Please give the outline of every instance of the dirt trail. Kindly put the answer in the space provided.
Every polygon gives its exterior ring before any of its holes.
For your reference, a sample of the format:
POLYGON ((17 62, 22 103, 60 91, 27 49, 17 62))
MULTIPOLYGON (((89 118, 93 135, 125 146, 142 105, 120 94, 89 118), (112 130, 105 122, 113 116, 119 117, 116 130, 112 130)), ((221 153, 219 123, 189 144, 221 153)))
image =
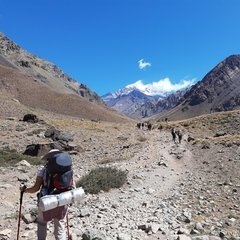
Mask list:
MULTIPOLYGON (((191 161, 192 155, 187 146, 187 141, 183 140, 181 144, 175 144, 172 142, 171 135, 166 131, 152 131, 146 133, 148 138, 141 151, 133 158, 129 161, 124 163, 122 162, 116 167, 122 167, 128 169, 128 179, 129 183, 123 187, 123 191, 113 190, 109 193, 105 193, 105 196, 112 201, 117 202, 120 200, 121 204, 123 204, 122 209, 131 209, 131 216, 129 216, 128 223, 135 221, 135 224, 140 225, 148 222, 154 216, 154 212, 158 211, 160 204, 165 204, 163 200, 175 194, 177 195, 179 190, 178 187, 181 181, 191 169, 191 161), (147 205, 147 210, 143 207, 147 205)), ((145 236, 144 234, 142 239, 149 240, 167 240, 166 235, 159 232, 153 236, 145 236)), ((163 227, 169 216, 163 212, 155 220, 162 223, 163 227)), ((127 213, 123 211, 122 215, 127 213)))
POLYGON ((132 177, 137 176, 142 179, 142 188, 153 188, 156 196, 160 197, 165 196, 169 193, 170 189, 173 189, 175 185, 185 173, 191 169, 191 160, 192 156, 191 152, 187 148, 187 142, 183 139, 182 144, 177 144, 173 143, 169 132, 163 131, 162 132, 156 131, 152 131, 147 133, 149 138, 145 145, 140 153, 135 156, 130 162, 126 164, 129 171, 129 176, 132 177))

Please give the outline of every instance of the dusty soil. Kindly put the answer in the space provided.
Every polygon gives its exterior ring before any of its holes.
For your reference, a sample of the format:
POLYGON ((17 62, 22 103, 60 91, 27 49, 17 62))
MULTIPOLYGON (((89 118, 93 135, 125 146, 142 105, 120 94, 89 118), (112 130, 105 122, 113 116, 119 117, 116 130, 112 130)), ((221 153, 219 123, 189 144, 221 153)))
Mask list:
MULTIPOLYGON (((70 230, 74 239, 82 239, 82 234, 87 231, 93 232, 101 239, 149 239, 174 240, 184 236, 184 239, 208 239, 239 239, 240 235, 240 181, 239 172, 240 168, 239 135, 239 113, 234 113, 228 120, 221 124, 223 128, 219 129, 219 117, 210 124, 209 119, 198 119, 193 121, 174 123, 165 123, 162 130, 156 129, 160 123, 155 123, 156 128, 151 131, 137 129, 135 124, 121 124, 80 120, 48 115, 42 116, 47 124, 34 124, 22 122, 17 119, 0 119, 1 137, 0 143, 1 149, 6 148, 15 149, 19 152, 23 152, 28 144, 34 143, 51 142, 43 136, 44 131, 51 125, 62 131, 74 134, 73 145, 77 146, 78 152, 72 156, 74 165, 74 176, 76 181, 95 167, 103 166, 109 166, 128 171, 128 181, 123 187, 95 195, 87 194, 80 204, 71 206, 69 214, 70 230), (175 124, 180 124, 184 134, 182 144, 174 144, 171 138, 170 127, 175 124), (225 134, 216 135, 220 130, 225 134)), ((24 180, 28 186, 33 183, 37 166, 14 166, 0 168, 0 233, 1 239, 14 239, 17 234, 17 220, 19 208, 19 183, 24 180)), ((27 224, 21 220, 20 233, 21 239, 35 239, 36 223, 27 224)), ((36 207, 36 195, 24 194, 22 212, 24 216, 36 207)), ((53 239, 51 223, 49 225, 49 240, 53 239)))

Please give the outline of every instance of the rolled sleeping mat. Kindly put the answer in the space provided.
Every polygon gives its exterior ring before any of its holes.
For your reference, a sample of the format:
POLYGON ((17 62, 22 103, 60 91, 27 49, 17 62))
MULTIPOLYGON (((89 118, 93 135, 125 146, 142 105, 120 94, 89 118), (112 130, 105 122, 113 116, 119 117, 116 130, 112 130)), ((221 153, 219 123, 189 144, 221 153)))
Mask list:
POLYGON ((58 200, 57 195, 46 195, 42 197, 41 197, 39 201, 39 207, 43 212, 58 207, 58 200))
POLYGON ((78 202, 84 197, 85 193, 83 189, 84 188, 79 187, 59 194, 53 195, 48 195, 41 197, 39 203, 39 207, 43 212, 49 210, 53 209, 59 206, 62 206, 73 203, 77 203, 78 202))

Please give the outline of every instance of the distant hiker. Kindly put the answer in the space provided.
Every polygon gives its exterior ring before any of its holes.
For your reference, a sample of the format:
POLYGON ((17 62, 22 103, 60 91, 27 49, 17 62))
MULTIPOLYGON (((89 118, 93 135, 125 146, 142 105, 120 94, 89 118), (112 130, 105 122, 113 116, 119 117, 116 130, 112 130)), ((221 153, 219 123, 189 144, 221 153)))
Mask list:
POLYGON ((137 123, 137 128, 140 129, 141 129, 141 123, 139 123, 141 122, 137 123))
POLYGON ((150 132, 152 129, 152 124, 151 123, 147 123, 147 127, 150 132))
MULTIPOLYGON (((45 166, 40 166, 37 172, 36 180, 32 188, 24 186, 19 189, 25 193, 35 193, 39 191, 38 196, 39 200, 43 196, 51 194, 56 194, 73 188, 73 177, 72 166, 72 162, 68 153, 60 151, 57 149, 51 149, 43 158, 46 162, 45 166), (58 173, 53 174, 53 170, 54 172, 57 165, 58 167, 58 173), (66 172, 63 171, 65 168, 66 172)), ((46 240, 47 234, 47 222, 53 220, 54 222, 54 235, 56 240, 67 240, 66 227, 66 218, 68 209, 68 205, 64 205, 45 212, 41 211, 40 206, 38 209, 38 216, 37 221, 38 225, 37 234, 37 240, 46 240)))
POLYGON ((177 128, 176 133, 178 137, 178 141, 180 145, 181 143, 182 137, 183 135, 181 130, 179 128, 178 130, 177 128))
POLYGON ((174 127, 171 129, 172 139, 175 144, 176 142, 177 133, 176 135, 176 129, 174 127))

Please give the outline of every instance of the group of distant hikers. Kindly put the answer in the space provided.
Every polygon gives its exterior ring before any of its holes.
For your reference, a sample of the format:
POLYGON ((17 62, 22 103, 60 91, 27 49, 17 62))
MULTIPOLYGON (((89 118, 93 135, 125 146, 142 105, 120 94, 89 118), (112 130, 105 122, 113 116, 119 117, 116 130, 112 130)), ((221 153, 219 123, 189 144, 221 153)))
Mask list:
MULTIPOLYGON (((182 139, 183 135, 182 130, 181 132, 180 128, 172 127, 171 131, 172 139, 174 143, 178 143, 181 144, 182 139)), ((137 126, 138 129, 147 130, 151 130, 153 129, 153 125, 149 122, 138 122, 136 126, 137 126)), ((161 124, 158 128, 158 130, 161 130, 163 128, 161 124)))
POLYGON ((153 127, 151 123, 149 122, 138 122, 137 124, 137 128, 140 129, 144 130, 145 129, 149 130, 150 132, 153 128, 153 127))

